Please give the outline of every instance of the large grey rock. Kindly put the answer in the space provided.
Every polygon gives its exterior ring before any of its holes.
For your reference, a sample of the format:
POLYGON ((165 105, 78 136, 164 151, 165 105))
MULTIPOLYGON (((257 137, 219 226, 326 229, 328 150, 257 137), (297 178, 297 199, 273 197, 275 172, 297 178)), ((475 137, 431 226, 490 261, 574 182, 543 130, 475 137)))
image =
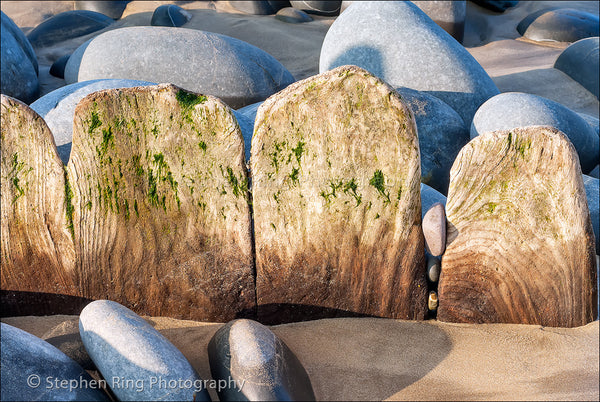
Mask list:
POLYGON ((36 74, 39 74, 38 61, 34 50, 31 44, 23 32, 4 12, 0 12, 1 14, 1 24, 12 34, 15 39, 20 45, 24 51, 34 67, 36 74))
POLYGON ((84 369, 58 349, 37 337, 31 334, 7 324, 1 322, 0 326, 1 340, 1 355, 0 398, 4 401, 32 401, 36 400, 55 401, 109 401, 108 397, 100 388, 98 382, 92 383, 92 378, 84 369), (67 380, 66 387, 60 383, 67 380))
POLYGON ((546 8, 540 9, 528 15, 520 21, 516 28, 519 34, 523 35, 531 23, 539 17, 547 12, 559 9, 560 7, 550 7, 546 8))
POLYGON ((526 38, 536 41, 547 41, 574 42, 584 38, 591 37, 599 35, 599 17, 587 12, 574 9, 561 8, 546 12, 538 17, 530 23, 523 35, 526 38))
POLYGON ((1 93, 18 99, 26 103, 32 103, 39 95, 39 82, 36 69, 37 65, 33 63, 27 47, 22 46, 22 39, 18 33, 16 37, 13 35, 14 27, 9 23, 10 19, 3 14, 0 30, 0 89, 1 93))
POLYGON ((591 92, 598 98, 600 97, 600 87, 599 82, 600 70, 599 66, 600 60, 600 37, 594 37, 582 39, 572 44, 561 53, 554 64, 554 68, 558 69, 564 72, 591 92))
POLYGON ((343 65, 352 64, 363 68, 378 76, 394 87, 405 87, 426 92, 439 98, 456 110, 468 126, 478 107, 489 98, 499 93, 498 89, 484 70, 468 51, 416 6, 410 2, 390 1, 364 1, 357 2, 345 10, 332 25, 326 35, 321 50, 319 68, 321 72, 343 65))
POLYGON ((469 131, 464 122, 457 112, 444 102, 434 96, 407 88, 397 88, 404 102, 410 107, 416 120, 421 158, 421 181, 447 195, 449 180, 449 173, 453 163, 461 148, 470 141, 469 131))
POLYGON ((32 30, 27 36, 33 47, 50 46, 63 41, 85 35, 105 28, 115 21, 107 16, 97 12, 85 10, 72 10, 57 14, 44 21, 32 30))
POLYGON ((342 0, 293 0, 289 3, 295 8, 309 13, 326 16, 334 16, 340 13, 341 6, 342 0))
POLYGON ((53 76, 63 79, 64 79, 64 73, 66 65, 70 57, 70 54, 66 54, 57 59, 51 66, 49 73, 53 76))
POLYGON ((156 26, 179 27, 185 24, 192 18, 192 14, 188 11, 178 6, 171 4, 165 4, 167 5, 162 5, 156 8, 152 16, 151 23, 152 26, 156 26))
POLYGON ((223 389, 219 393, 220 400, 234 401, 283 400, 287 401, 304 400, 316 400, 308 374, 301 363, 287 345, 265 326, 255 321, 243 319, 230 322, 219 329, 208 344, 208 353, 212 376, 217 381, 235 381, 236 386, 223 389))
POLYGON ((73 118, 76 107, 80 100, 90 93, 105 89, 154 85, 154 83, 145 81, 118 79, 101 79, 80 82, 59 88, 45 95, 30 105, 31 108, 44 118, 54 137, 58 153, 64 164, 68 163, 71 149, 73 124, 73 118))
POLYGON ((266 52, 245 42, 223 35, 191 29, 167 27, 130 27, 112 30, 102 34, 80 46, 71 56, 65 69, 65 79, 68 83, 101 78, 121 78, 145 80, 160 83, 169 82, 188 90, 215 96, 221 99, 233 108, 238 108, 264 99, 294 82, 294 78, 284 66, 266 52))
POLYGON ((599 179, 585 175, 583 175, 583 181, 587 198, 588 206, 592 223, 593 230, 595 237, 596 255, 600 254, 600 218, 599 211, 600 207, 599 200, 599 179))
POLYGON ((446 206, 446 196, 436 190, 425 184, 421 183, 420 188, 421 201, 422 211, 422 220, 427 212, 435 203, 441 203, 446 206))
POLYGON ((290 5, 288 1, 259 0, 254 0, 250 1, 247 0, 243 1, 229 1, 229 4, 238 10, 248 14, 257 15, 266 15, 275 14, 279 10, 290 5))
POLYGON ((276 13, 275 18, 284 22, 293 23, 298 23, 309 22, 314 19, 305 12, 301 10, 296 9, 292 7, 286 7, 281 9, 276 13))
POLYGON ((510 0, 471 0, 471 2, 476 4, 484 8, 497 12, 502 13, 508 9, 517 5, 520 1, 510 0))
POLYGON ((245 146, 245 152, 246 162, 248 162, 250 157, 251 145, 251 140, 253 135, 254 127, 257 111, 259 107, 263 102, 263 101, 248 105, 233 112, 240 126, 244 140, 245 146))
POLYGON ((78 10, 88 10, 98 12, 106 15, 115 20, 119 19, 122 15, 129 2, 128 0, 91 0, 85 1, 74 1, 75 9, 78 10))
POLYGON ((600 122, 598 118, 589 115, 584 113, 578 113, 580 117, 582 117, 590 126, 595 132, 596 134, 600 136, 600 122))
POLYGON ((413 3, 419 7, 423 11, 435 22, 458 41, 462 42, 464 35, 464 30, 466 14, 466 1, 422 1, 413 1, 413 3))
POLYGON ((197 400, 210 400, 207 390, 201 386, 202 382, 196 371, 176 347, 138 315, 118 303, 106 300, 98 300, 85 307, 80 316, 79 327, 81 338, 90 356, 105 379, 119 378, 121 381, 107 381, 118 400, 197 400), (133 381, 135 386, 127 386, 127 380, 133 381))
POLYGON ((573 144, 579 156, 582 172, 587 173, 593 169, 599 160, 599 138, 587 122, 582 119, 578 114, 558 103, 542 97, 531 94, 512 92, 498 95, 485 102, 477 112, 473 120, 470 134, 472 138, 487 132, 501 130, 510 130, 517 127, 538 126, 551 126, 563 132, 573 144))

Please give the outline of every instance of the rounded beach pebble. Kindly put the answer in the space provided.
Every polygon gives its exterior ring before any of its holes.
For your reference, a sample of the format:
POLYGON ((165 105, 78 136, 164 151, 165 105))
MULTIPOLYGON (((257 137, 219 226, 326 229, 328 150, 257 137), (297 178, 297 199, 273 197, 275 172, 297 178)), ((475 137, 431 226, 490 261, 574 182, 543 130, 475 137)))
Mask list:
POLYGON ((219 329, 208 344, 208 353, 212 375, 215 380, 235 381, 235 386, 223 388, 219 393, 220 400, 239 401, 282 400, 290 401, 315 400, 314 392, 308 375, 301 363, 287 345, 265 326, 255 321, 243 319, 230 322, 219 329))
POLYGON ((285 67, 269 54, 258 48, 240 40, 219 34, 184 28, 162 27, 144 27, 140 26, 116 29, 106 32, 83 44, 71 55, 65 70, 65 80, 69 83, 80 81, 104 78, 123 78, 150 81, 160 83, 169 82, 188 90, 215 96, 223 100, 232 108, 238 108, 264 99, 294 82, 294 78, 285 67))
POLYGON ((600 87, 599 83, 600 69, 599 65, 600 61, 600 37, 595 37, 582 39, 572 44, 561 53, 554 64, 554 68, 558 69, 564 72, 596 96, 600 97, 600 87))
POLYGON ((404 87, 426 92, 437 97, 454 109, 468 127, 478 107, 489 98, 499 93, 497 87, 485 71, 466 49, 439 26, 412 2, 372 2, 366 1, 353 4, 338 17, 327 32, 321 49, 319 71, 323 72, 342 65, 356 65, 369 71, 395 88, 404 87))
POLYGON ((545 41, 574 42, 584 38, 591 37, 599 35, 599 17, 587 12, 574 9, 562 8, 559 9, 551 10, 541 15, 529 24, 523 35, 526 38, 536 41, 545 41))
POLYGON ((422 224, 426 248, 431 255, 436 257, 442 255, 445 249, 446 241, 446 221, 445 208, 442 203, 435 203, 425 214, 422 224))
POLYGON ((153 26, 179 27, 185 24, 192 18, 192 14, 188 11, 180 7, 173 4, 166 4, 160 6, 156 8, 152 16, 151 23, 152 27, 153 26))
POLYGON ((313 20, 313 18, 305 12, 301 10, 296 9, 292 7, 285 7, 280 10, 276 13, 275 18, 284 22, 293 23, 298 23, 309 22, 313 20))
POLYGON ((57 14, 44 21, 32 30, 27 36, 33 47, 51 46, 63 41, 89 34, 93 32, 101 30, 114 23, 114 20, 107 16, 97 12, 85 10, 73 10, 57 14))
POLYGON ((485 102, 478 110, 473 120, 470 134, 472 139, 483 133, 500 130, 510 130, 518 127, 537 126, 551 126, 563 132, 573 144, 578 153, 583 173, 589 173, 599 162, 599 138, 588 123, 576 113, 557 102, 532 94, 510 92, 498 95, 485 102))
POLYGON ((98 382, 92 382, 92 377, 78 364, 55 347, 30 333, 1 322, 0 326, 1 342, 1 373, 0 398, 4 401, 35 401, 39 400, 52 401, 109 401, 108 396, 100 389, 98 382), (60 385, 63 380, 73 385, 72 389, 68 386, 54 386, 56 380, 60 385))
POLYGON ((122 15, 127 5, 131 1, 127 0, 77 0, 73 2, 76 10, 88 10, 98 12, 108 16, 113 19, 118 20, 122 15))
POLYGON ((108 385, 119 400, 158 400, 169 401, 184 400, 209 401, 210 397, 206 388, 196 391, 196 385, 203 383, 195 370, 180 351, 160 333, 138 315, 118 303, 106 300, 98 300, 87 305, 81 313, 79 323, 80 335, 87 351, 104 378, 109 380, 108 385), (135 382, 136 386, 127 386, 127 380, 135 382))

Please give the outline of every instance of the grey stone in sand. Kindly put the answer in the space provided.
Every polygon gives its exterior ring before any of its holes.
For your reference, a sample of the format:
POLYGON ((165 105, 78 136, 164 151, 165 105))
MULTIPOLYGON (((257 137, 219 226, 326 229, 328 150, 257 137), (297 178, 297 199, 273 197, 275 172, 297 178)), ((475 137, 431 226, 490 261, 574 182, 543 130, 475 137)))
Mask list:
POLYGON ((36 74, 39 74, 38 63, 36 55, 34 50, 31 44, 23 32, 4 12, 0 12, 1 14, 1 23, 13 36, 15 40, 19 43, 21 47, 24 51, 34 67, 36 74))
POLYGON ((66 65, 70 57, 70 53, 62 56, 53 63, 49 71, 50 74, 58 78, 63 78, 64 80, 64 73, 66 65))
POLYGON ((200 392, 195 389, 202 381, 195 370, 178 349, 161 334, 134 312, 115 302, 104 300, 98 300, 87 305, 81 313, 79 323, 81 338, 90 356, 105 379, 117 377, 122 381, 107 381, 118 400, 184 400, 209 401, 210 397, 205 387, 200 392), (127 379, 135 382, 136 387, 126 386, 127 379))
POLYGON ((600 207, 599 200, 599 179, 585 175, 583 175, 583 181, 587 198, 588 206, 592 223, 592 226, 595 237, 596 255, 600 254, 600 218, 599 211, 600 207))
POLYGON ((254 119, 251 119, 244 114, 234 110, 233 109, 233 113, 240 127, 244 141, 245 151, 245 159, 248 164, 250 158, 251 142, 252 137, 254 128, 254 119))
POLYGON ((434 203, 425 214, 422 225, 426 249, 428 253, 435 257, 442 255, 445 249, 446 241, 446 223, 445 206, 441 203, 434 203))
POLYGON ((551 126, 563 132, 569 139, 575 147, 579 156, 582 173, 589 173, 599 161, 599 138, 587 122, 576 113, 556 102, 536 95, 523 93, 510 92, 498 95, 485 102, 476 113, 471 126, 471 138, 487 132, 501 130, 510 130, 517 127, 538 126, 551 126))
POLYGON ((446 206, 446 196, 436 190, 425 184, 421 182, 420 189, 421 199, 422 215, 422 219, 424 219, 425 213, 436 203, 441 203, 446 206))
POLYGON ((96 0, 82 1, 76 0, 78 1, 74 1, 76 10, 88 10, 98 12, 108 16, 113 19, 118 20, 122 15, 129 2, 128 0, 96 0))
POLYGON ((427 277, 430 282, 434 283, 438 282, 440 274, 440 263, 441 265, 439 258, 438 258, 434 256, 428 256, 427 259, 427 277))
POLYGON ((535 19, 527 28, 523 36, 534 41, 547 41, 574 42, 584 38, 598 36, 599 34, 599 17, 584 11, 573 9, 560 8, 546 12, 535 19))
POLYGON ((42 22, 30 32, 27 36, 33 47, 37 48, 47 46, 51 46, 60 42, 92 33, 101 30, 114 23, 114 20, 107 16, 97 12, 85 10, 72 10, 57 14, 42 22))
POLYGON ((309 22, 313 20, 313 18, 305 12, 301 10, 296 9, 292 7, 286 7, 281 9, 276 13, 275 18, 284 22, 291 23, 298 23, 309 22))
POLYGON ((35 68, 27 54, 18 41, 8 28, 2 23, 0 29, 0 89, 1 93, 10 96, 28 104, 34 101, 39 95, 39 80, 35 68))
POLYGON ((554 68, 561 70, 592 93, 598 98, 600 97, 600 87, 599 83, 600 69, 599 65, 600 61, 600 37, 594 37, 582 39, 572 44, 561 53, 554 64, 554 68))
POLYGON ((86 370, 97 370, 93 362, 89 356, 81 339, 78 326, 78 319, 65 321, 45 333, 41 338, 61 351, 80 365, 86 370))
POLYGON ((59 88, 45 95, 29 106, 40 115, 45 121, 53 134, 57 149, 59 155, 64 164, 68 163, 71 150, 73 119, 75 109, 79 101, 89 94, 103 89, 132 87, 154 85, 154 83, 145 81, 118 79, 102 79, 79 82, 59 88))
POLYGON ((192 14, 188 11, 178 6, 171 4, 165 4, 167 5, 162 5, 156 8, 152 16, 151 23, 152 26, 156 26, 179 27, 185 24, 192 18, 192 14))
POLYGON ((86 80, 104 78, 123 78, 145 80, 160 83, 169 82, 190 91, 216 96, 233 108, 238 108, 264 99, 294 82, 294 78, 285 67, 269 54, 258 48, 240 40, 219 34, 184 28, 162 27, 140 27, 118 28, 104 33, 79 47, 71 56, 65 70, 65 80, 69 83, 86 80))
POLYGON ((595 132, 596 134, 600 136, 600 122, 598 118, 589 115, 584 113, 578 113, 580 117, 582 117, 590 126, 595 132))
POLYGON ((419 7, 423 11, 435 22, 458 41, 461 43, 464 37, 464 32, 466 13, 466 1, 431 1, 413 1, 413 3, 419 7))
POLYGON ((109 401, 108 396, 99 388, 98 383, 92 383, 92 377, 78 364, 52 345, 33 335, 22 330, 1 322, 0 326, 1 342, 1 374, 0 398, 4 401, 44 400, 51 401, 109 401), (76 385, 71 389, 67 386, 55 386, 49 387, 48 378, 53 386, 55 380, 61 381, 65 380, 76 385))
POLYGON ((470 141, 469 131, 464 122, 457 112, 444 102, 434 96, 407 88, 396 88, 403 100, 411 109, 416 121, 419 140, 419 145, 421 156, 421 181, 444 194, 448 193, 449 177, 450 169, 461 148, 470 141))
POLYGON ((484 70, 465 48, 434 22, 421 10, 411 2, 389 1, 361 1, 349 7, 333 23, 326 35, 321 49, 319 69, 322 72, 343 65, 351 64, 364 68, 396 88, 405 87, 429 93, 439 98, 453 108, 462 118, 467 126, 471 123, 473 115, 481 104, 499 92, 494 83, 484 70))
POLYGON ((248 14, 257 15, 268 15, 275 14, 279 9, 290 6, 289 1, 258 0, 254 0, 250 1, 246 0, 244 1, 229 1, 229 4, 238 10, 248 14))
POLYGON ((291 0, 290 3, 295 8, 309 13, 326 16, 334 16, 340 13, 341 6, 342 0, 326 0, 322 1, 316 0, 291 0))
POLYGON ((516 6, 520 2, 513 0, 471 0, 471 2, 489 10, 502 13, 506 11, 509 8, 516 6))
POLYGON ((255 321, 243 319, 230 322, 219 329, 208 344, 208 353, 212 376, 216 381, 234 379, 238 387, 228 387, 219 392, 220 400, 237 401, 280 400, 316 400, 308 374, 301 363, 287 345, 265 326, 255 321))
POLYGON ((562 7, 550 7, 548 8, 544 8, 536 11, 528 15, 520 21, 516 28, 519 34, 523 35, 531 23, 539 17, 547 12, 556 10, 562 7))

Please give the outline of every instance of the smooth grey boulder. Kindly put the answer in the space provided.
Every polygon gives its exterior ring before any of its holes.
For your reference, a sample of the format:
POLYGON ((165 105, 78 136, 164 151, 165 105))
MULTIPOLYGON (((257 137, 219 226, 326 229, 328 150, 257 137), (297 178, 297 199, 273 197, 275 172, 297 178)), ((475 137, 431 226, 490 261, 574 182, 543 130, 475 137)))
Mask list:
POLYGON ((421 156, 421 181, 442 193, 447 195, 449 182, 449 173, 453 163, 461 148, 469 142, 470 138, 468 129, 463 120, 454 109, 441 100, 432 95, 407 88, 396 88, 403 100, 411 109, 415 118, 419 140, 419 145, 421 156))
POLYGON ((301 10, 296 9, 292 7, 286 7, 281 9, 276 13, 275 18, 281 21, 289 23, 298 23, 309 22, 313 20, 313 18, 305 12, 301 10))
POLYGON ((118 303, 106 300, 97 300, 87 305, 81 313, 79 321, 79 331, 86 349, 100 372, 105 379, 119 378, 119 381, 107 381, 118 400, 183 400, 210 401, 209 395, 196 371, 178 349, 161 334, 137 314, 118 303), (127 380, 133 381, 136 386, 127 386, 127 380))
POLYGON ((254 119, 251 119, 244 114, 237 111, 233 110, 233 113, 240 127, 242 134, 244 142, 245 150, 245 159, 246 163, 249 163, 251 152, 251 141, 253 133, 254 127, 254 119))
POLYGON ((114 23, 114 20, 107 16, 97 12, 85 10, 73 10, 63 12, 53 16, 36 26, 27 36, 33 47, 37 48, 46 46, 50 46, 63 41, 92 33, 103 29, 114 23))
POLYGON ((574 42, 584 38, 598 36, 599 34, 599 17, 587 12, 574 9, 562 8, 549 11, 541 15, 531 22, 522 36, 535 41, 547 41, 574 42))
POLYGON ((70 57, 70 53, 62 56, 53 63, 50 68, 49 73, 53 76, 64 79, 64 73, 66 65, 70 57))
POLYGON ((410 2, 392 1, 361 1, 351 5, 338 17, 327 32, 321 50, 319 66, 320 73, 342 65, 356 65, 365 69, 384 80, 395 88, 406 87, 428 93, 437 97, 453 108, 469 126, 478 107, 489 98, 499 93, 497 87, 485 71, 466 49, 426 15, 423 11, 410 2))
POLYGON ((585 175, 583 175, 583 181, 586 193, 588 206, 592 223, 592 226, 595 238, 596 254, 600 255, 600 215, 599 208, 600 210, 599 198, 600 196, 599 179, 585 175))
POLYGON ((155 26, 180 27, 186 23, 192 18, 192 14, 188 11, 178 6, 171 4, 165 4, 167 5, 162 5, 156 8, 152 16, 151 21, 151 25, 155 26))
POLYGON ((70 156, 72 139, 73 119, 76 107, 80 100, 90 93, 105 89, 155 85, 154 83, 145 81, 118 79, 101 79, 81 82, 64 86, 53 91, 45 95, 34 102, 29 106, 35 111, 44 119, 53 134, 58 153, 64 164, 67 164, 70 156))
POLYGON ((516 6, 520 2, 515 0, 470 0, 471 2, 489 10, 501 13, 505 12, 509 8, 516 6))
POLYGON ((88 10, 98 12, 108 16, 115 20, 119 19, 122 15, 129 2, 128 0, 100 0, 80 1, 76 0, 74 5, 76 10, 88 10))
POLYGON ((473 120, 470 131, 471 138, 490 131, 509 130, 519 127, 536 126, 551 126, 563 132, 573 144, 578 154, 582 172, 587 173, 591 171, 599 161, 599 138, 588 123, 576 113, 556 102, 536 95, 516 92, 508 92, 495 96, 483 104, 477 112, 473 120))
POLYGON ((427 211, 435 204, 439 202, 445 206, 446 204, 446 196, 436 190, 425 184, 421 182, 420 189, 421 202, 422 214, 422 219, 424 218, 427 211))
POLYGON ((235 401, 281 400, 289 401, 300 400, 316 400, 308 374, 301 363, 287 345, 265 326, 255 321, 244 319, 238 319, 230 322, 220 328, 209 342, 208 353, 211 371, 213 378, 218 381, 231 379, 235 381, 236 386, 226 388, 218 392, 220 400, 235 401))
POLYGON ((325 0, 321 1, 317 0, 291 0, 290 2, 291 6, 297 9, 310 13, 318 15, 329 16, 334 16, 340 13, 341 6, 342 0, 325 0))
POLYGON ((250 1, 246 0, 244 1, 230 0, 228 3, 236 9, 245 13, 255 15, 270 15, 275 13, 282 8, 291 6, 288 1, 266 0, 254 0, 250 1))
POLYGON ((599 83, 600 69, 599 65, 600 61, 600 37, 594 37, 582 39, 572 44, 561 53, 554 64, 554 68, 561 70, 588 90, 600 99, 600 85, 599 83))
POLYGON ((0 323, 1 353, 0 399, 4 401, 32 401, 36 400, 57 401, 109 401, 108 396, 84 369, 74 361, 52 345, 29 333, 5 323, 0 323), (66 386, 61 385, 62 380, 67 381, 66 386))
POLYGON ((598 118, 589 115, 584 113, 578 113, 580 117, 582 117, 590 126, 595 132, 596 134, 600 136, 600 122, 598 118))
POLYGON ((37 58, 34 50, 31 44, 23 32, 4 12, 0 12, 1 16, 1 24, 12 34, 14 38, 19 44, 31 62, 34 67, 36 74, 39 74, 39 68, 37 58))
POLYGON ((456 39, 457 41, 462 43, 464 36, 464 32, 466 13, 466 1, 438 1, 422 0, 412 2, 419 7, 423 11, 437 24, 456 39))
POLYGON ((39 81, 35 67, 28 55, 19 42, 11 32, 9 27, 2 23, 0 29, 0 90, 2 94, 7 95, 29 104, 39 97, 39 81))
POLYGON ((519 34, 523 35, 531 23, 537 19, 540 16, 550 11, 552 11, 562 8, 560 7, 547 7, 549 8, 544 8, 536 11, 528 15, 520 21, 516 28, 519 34))
POLYGON ((240 40, 219 34, 184 28, 162 27, 143 27, 139 26, 116 29, 106 32, 83 44, 71 55, 65 70, 65 79, 67 83, 102 78, 122 78, 143 80, 160 83, 171 83, 190 91, 217 96, 234 109, 262 100, 284 88, 295 80, 285 67, 269 54, 258 48, 240 40))

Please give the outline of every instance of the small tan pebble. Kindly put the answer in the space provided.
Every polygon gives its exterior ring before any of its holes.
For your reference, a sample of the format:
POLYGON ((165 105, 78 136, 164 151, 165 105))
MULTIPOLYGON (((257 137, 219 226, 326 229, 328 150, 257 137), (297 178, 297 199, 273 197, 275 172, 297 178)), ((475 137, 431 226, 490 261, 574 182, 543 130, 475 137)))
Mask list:
POLYGON ((431 256, 427 256, 427 277, 429 281, 434 283, 438 282, 440 274, 440 262, 439 258, 431 256))
POLYGON ((438 307, 438 296, 436 291, 431 291, 429 292, 428 303, 428 309, 431 311, 436 311, 438 307))
POLYGON ((434 203, 424 216, 422 225, 427 251, 432 255, 436 257, 442 255, 445 249, 446 237, 446 219, 445 208, 442 203, 434 203))

